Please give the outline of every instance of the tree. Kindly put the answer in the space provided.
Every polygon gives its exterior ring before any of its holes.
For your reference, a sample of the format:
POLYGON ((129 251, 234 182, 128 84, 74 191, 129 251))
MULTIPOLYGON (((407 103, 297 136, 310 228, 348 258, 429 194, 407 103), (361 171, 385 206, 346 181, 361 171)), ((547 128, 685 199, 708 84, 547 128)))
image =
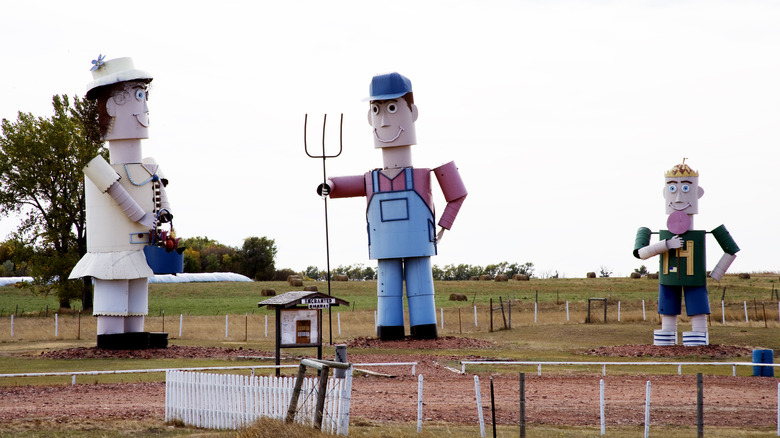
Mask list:
POLYGON ((640 268, 636 269, 633 271, 640 274, 640 276, 647 276, 649 273, 646 266, 645 265, 641 265, 640 268))
POLYGON ((274 278, 275 268, 275 258, 277 251, 274 239, 269 239, 266 237, 253 237, 246 238, 242 248, 239 252, 242 258, 242 274, 250 278, 261 281, 269 281, 274 278))
POLYGON ((86 252, 86 227, 83 167, 98 154, 108 155, 99 134, 96 102, 75 97, 72 106, 68 97, 54 95, 53 99, 54 115, 50 118, 35 117, 29 113, 19 112, 17 122, 2 119, 2 135, 0 139, 0 217, 18 213, 23 219, 16 232, 16 238, 25 244, 33 245, 37 254, 31 260, 30 273, 34 276, 36 290, 46 293, 56 291, 62 307, 70 308, 70 300, 81 296, 83 308, 91 307, 91 286, 79 280, 68 280, 68 276, 75 264, 86 252))
POLYGON ((527 262, 521 265, 517 263, 514 263, 508 266, 506 273, 507 276, 512 277, 516 274, 526 275, 530 278, 532 278, 534 273, 534 264, 531 262, 527 262))
POLYGON ((609 278, 612 273, 612 271, 607 266, 603 266, 603 264, 600 268, 600 277, 605 278, 609 278))

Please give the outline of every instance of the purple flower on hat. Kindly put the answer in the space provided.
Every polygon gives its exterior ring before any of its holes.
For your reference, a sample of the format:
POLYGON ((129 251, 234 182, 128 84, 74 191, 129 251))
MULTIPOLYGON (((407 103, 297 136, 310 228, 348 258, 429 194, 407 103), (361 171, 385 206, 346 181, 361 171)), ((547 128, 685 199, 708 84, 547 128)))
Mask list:
POLYGON ((93 65, 90 71, 94 71, 100 68, 104 63, 105 55, 99 54, 98 58, 95 60, 90 61, 93 65))

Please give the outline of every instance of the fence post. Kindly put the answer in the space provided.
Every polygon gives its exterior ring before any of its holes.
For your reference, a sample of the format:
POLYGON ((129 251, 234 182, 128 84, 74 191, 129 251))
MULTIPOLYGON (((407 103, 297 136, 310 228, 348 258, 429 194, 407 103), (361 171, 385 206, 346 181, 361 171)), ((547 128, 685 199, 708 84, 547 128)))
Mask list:
POLYGON ((302 387, 306 369, 306 367, 302 362, 299 366, 298 373, 293 390, 285 419, 285 423, 293 423, 297 408, 298 400, 302 387))
POLYGON ((58 337, 58 315, 59 314, 55 313, 55 338, 58 337))
POLYGON ((644 298, 642 301, 642 307, 643 321, 646 321, 645 303, 645 302, 644 298))
POLYGON ((721 300, 722 316, 722 324, 725 325, 725 305, 723 300, 721 300))
POLYGON ((566 301, 566 320, 568 321, 570 320, 569 311, 569 303, 570 302, 566 301))
POLYGON ((601 435, 605 435, 605 386, 604 381, 602 378, 600 381, 600 415, 601 435))
POLYGON ((620 322, 621 320, 621 301, 618 301, 617 317, 617 321, 620 322))
POLYGON ((645 413, 645 418, 644 437, 647 438, 649 437, 649 432, 650 410, 650 402, 651 386, 651 382, 648 380, 646 384, 646 390, 645 413))
POLYGON ((422 418, 423 396, 423 376, 421 373, 418 377, 418 400, 417 423, 417 432, 420 433, 422 432, 422 418))
POLYGON ((525 374, 520 372, 519 380, 520 388, 519 386, 520 400, 520 411, 519 415, 520 419, 520 438, 526 438, 526 414, 525 409, 526 405, 525 390, 525 374))
POLYGON ((179 334, 180 339, 182 335, 183 318, 183 314, 180 314, 180 319, 179 334))
MULTIPOLYGON (((483 410, 481 396, 481 392, 479 384, 479 379, 478 375, 474 375, 474 379, 476 400, 478 415, 480 430, 480 436, 485 438, 485 428, 483 410)), ((779 397, 779 407, 780 405, 780 394, 779 397)), ((780 383, 779 385, 779 395, 780 393, 780 383)), ((780 407, 778 411, 780 413, 780 407)))
POLYGON ((744 309, 746 323, 749 323, 748 312, 747 308, 746 301, 743 301, 743 305, 744 309))
POLYGON ((443 311, 443 307, 441 307, 440 310, 441 327, 442 331, 444 328, 443 311))
POLYGON ((478 325, 477 314, 477 308, 478 307, 474 306, 474 313, 475 327, 479 326, 478 325))
POLYGON ((704 425, 703 420, 703 378, 702 373, 697 373, 697 437, 702 438, 703 436, 703 429, 704 425))
POLYGON ((15 337, 14 336, 14 316, 12 313, 11 318, 11 338, 15 337))

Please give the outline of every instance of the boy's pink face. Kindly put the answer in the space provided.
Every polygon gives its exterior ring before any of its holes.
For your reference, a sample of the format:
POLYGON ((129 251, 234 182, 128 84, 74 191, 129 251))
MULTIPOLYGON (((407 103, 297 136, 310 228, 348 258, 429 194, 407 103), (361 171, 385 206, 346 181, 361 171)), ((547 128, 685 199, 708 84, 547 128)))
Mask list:
POLYGON ((412 104, 410 108, 406 101, 402 98, 382 101, 371 101, 368 113, 368 122, 373 127, 374 141, 375 148, 379 148, 411 145, 416 144, 416 135, 414 123, 416 121, 418 114, 416 105, 412 104))
POLYGON ((687 214, 698 214, 698 200, 703 194, 703 189, 698 186, 698 177, 692 177, 684 176, 682 177, 669 177, 665 178, 666 184, 664 188, 664 194, 666 213, 669 214, 676 212, 681 212, 687 214))

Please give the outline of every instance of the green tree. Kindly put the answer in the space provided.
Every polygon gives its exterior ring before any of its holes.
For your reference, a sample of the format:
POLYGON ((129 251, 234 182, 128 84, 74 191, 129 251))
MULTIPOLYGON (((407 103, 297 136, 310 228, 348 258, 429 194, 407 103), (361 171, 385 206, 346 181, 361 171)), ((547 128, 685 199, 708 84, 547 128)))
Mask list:
POLYGON ((37 254, 32 259, 30 272, 34 277, 34 288, 42 293, 56 292, 62 307, 70 308, 70 300, 81 296, 83 308, 91 307, 91 285, 79 280, 68 280, 68 275, 79 258, 86 253, 86 230, 83 167, 98 154, 108 155, 99 134, 96 102, 74 98, 72 106, 69 97, 54 95, 52 100, 54 111, 52 118, 36 117, 29 113, 19 112, 16 123, 3 118, 0 142, 0 216, 15 214, 23 217, 15 235, 22 242, 33 245, 37 254))
POLYGON ((645 265, 641 265, 640 268, 634 269, 634 272, 638 273, 642 276, 646 276, 650 273, 645 265))
POLYGON ((253 237, 245 238, 242 248, 239 252, 242 259, 242 274, 250 278, 261 281, 269 281, 274 278, 275 270, 275 258, 277 251, 274 240, 266 237, 253 237))

